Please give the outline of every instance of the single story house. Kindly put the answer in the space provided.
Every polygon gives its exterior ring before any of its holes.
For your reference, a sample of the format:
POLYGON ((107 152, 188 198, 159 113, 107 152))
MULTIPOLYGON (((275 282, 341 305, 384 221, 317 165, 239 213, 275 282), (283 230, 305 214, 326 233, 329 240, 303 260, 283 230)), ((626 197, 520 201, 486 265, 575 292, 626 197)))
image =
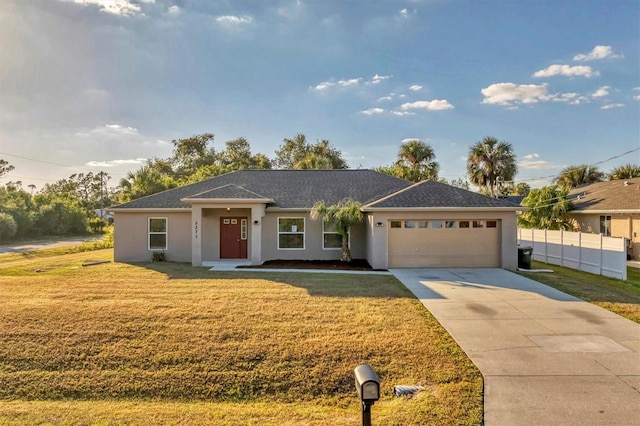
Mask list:
POLYGON ((240 170, 131 201, 108 209, 114 215, 115 233, 115 261, 129 262, 150 261, 153 251, 162 251, 169 261, 189 262, 199 267, 205 262, 226 259, 248 259, 253 264, 260 264, 268 260, 335 260, 341 257, 341 240, 330 224, 309 218, 313 204, 321 200, 330 205, 348 197, 361 203, 365 221, 351 228, 349 244, 353 259, 366 259, 373 268, 382 269, 397 267, 497 267, 512 269, 517 268, 516 213, 523 208, 503 200, 489 197, 433 181, 414 183, 369 170, 240 170))
POLYGON ((589 233, 599 233, 605 236, 622 237, 629 239, 628 254, 631 258, 640 259, 640 178, 616 180, 595 183, 575 188, 569 192, 568 198, 573 203, 574 209, 567 214, 573 219, 576 230, 589 233))

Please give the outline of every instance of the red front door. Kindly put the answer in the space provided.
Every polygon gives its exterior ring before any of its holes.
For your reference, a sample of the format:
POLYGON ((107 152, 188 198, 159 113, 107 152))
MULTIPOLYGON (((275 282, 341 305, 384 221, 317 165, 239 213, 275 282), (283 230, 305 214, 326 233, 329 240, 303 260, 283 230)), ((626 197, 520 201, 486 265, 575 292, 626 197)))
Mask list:
POLYGON ((222 217, 220 220, 220 259, 247 259, 247 218, 243 217, 222 217))

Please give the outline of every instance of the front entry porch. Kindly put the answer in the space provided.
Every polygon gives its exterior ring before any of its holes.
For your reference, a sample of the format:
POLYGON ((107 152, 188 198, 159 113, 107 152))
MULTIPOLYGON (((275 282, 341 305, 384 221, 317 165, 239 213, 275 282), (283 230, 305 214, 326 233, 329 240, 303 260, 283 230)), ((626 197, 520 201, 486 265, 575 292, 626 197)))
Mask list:
POLYGON ((214 203, 205 203, 192 205, 192 266, 205 266, 213 262, 224 262, 232 260, 235 264, 240 261, 246 264, 261 264, 261 224, 266 204, 214 203))

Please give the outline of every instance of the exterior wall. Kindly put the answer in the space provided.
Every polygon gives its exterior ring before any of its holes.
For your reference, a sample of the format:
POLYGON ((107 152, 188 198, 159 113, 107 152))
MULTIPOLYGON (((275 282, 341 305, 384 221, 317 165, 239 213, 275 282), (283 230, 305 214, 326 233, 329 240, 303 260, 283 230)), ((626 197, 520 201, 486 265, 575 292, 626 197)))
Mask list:
POLYGON ((164 252, 168 261, 185 262, 191 262, 191 212, 161 213, 154 213, 150 212, 140 213, 125 212, 117 211, 114 215, 114 260, 120 262, 145 262, 151 260, 153 251, 148 249, 148 217, 167 218, 167 248, 164 252))
MULTIPOLYGON (((299 211, 295 212, 271 212, 267 212, 261 223, 262 239, 262 261, 275 260, 339 260, 342 253, 340 249, 323 249, 323 229, 321 220, 312 220, 308 212, 299 211), (305 217, 305 249, 278 249, 278 217, 305 217)), ((350 249, 353 260, 366 258, 366 244, 365 239, 367 235, 365 225, 363 224, 351 228, 350 249)))
MULTIPOLYGON (((366 222, 368 235, 366 251, 368 260, 372 267, 378 269, 388 269, 388 232, 389 220, 395 219, 452 220, 499 220, 501 224, 501 266, 505 269, 517 269, 517 221, 515 212, 452 211, 448 212, 442 211, 430 212, 410 211, 378 211, 369 213, 366 222)), ((464 241, 460 241, 461 246, 464 247, 464 241)))
POLYGON ((640 214, 633 217, 631 227, 632 225, 631 238, 631 246, 629 251, 629 255, 635 260, 640 260, 640 214))
POLYGON ((628 253, 632 259, 640 259, 640 213, 615 214, 617 213, 571 214, 568 215, 575 220, 577 230, 586 233, 600 234, 600 216, 606 215, 611 216, 611 237, 624 237, 630 240, 629 242, 628 253))

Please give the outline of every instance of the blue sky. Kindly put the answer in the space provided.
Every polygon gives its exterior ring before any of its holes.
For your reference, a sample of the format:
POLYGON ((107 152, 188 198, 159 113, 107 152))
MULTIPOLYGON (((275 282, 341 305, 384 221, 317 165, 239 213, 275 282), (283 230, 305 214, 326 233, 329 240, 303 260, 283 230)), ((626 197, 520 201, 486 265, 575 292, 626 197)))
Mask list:
MULTIPOLYGON (((3 179, 39 186, 81 172, 108 172, 114 185, 129 171, 138 169, 147 158, 170 156, 173 140, 205 132, 215 133, 215 147, 222 150, 226 141, 243 136, 251 143, 252 151, 272 157, 284 139, 303 132, 311 143, 323 138, 342 151, 351 168, 371 168, 392 163, 403 140, 419 139, 432 145, 445 179, 464 178, 469 146, 489 135, 512 143, 520 167, 516 179, 536 187, 544 185, 566 165, 594 164, 640 147, 640 3, 636 0, 515 0, 511 1, 447 0, 270 0, 3 0, 0 5, 0 156, 17 168, 3 179)), ((598 165, 604 171, 625 163, 640 164, 639 150, 598 165)))

